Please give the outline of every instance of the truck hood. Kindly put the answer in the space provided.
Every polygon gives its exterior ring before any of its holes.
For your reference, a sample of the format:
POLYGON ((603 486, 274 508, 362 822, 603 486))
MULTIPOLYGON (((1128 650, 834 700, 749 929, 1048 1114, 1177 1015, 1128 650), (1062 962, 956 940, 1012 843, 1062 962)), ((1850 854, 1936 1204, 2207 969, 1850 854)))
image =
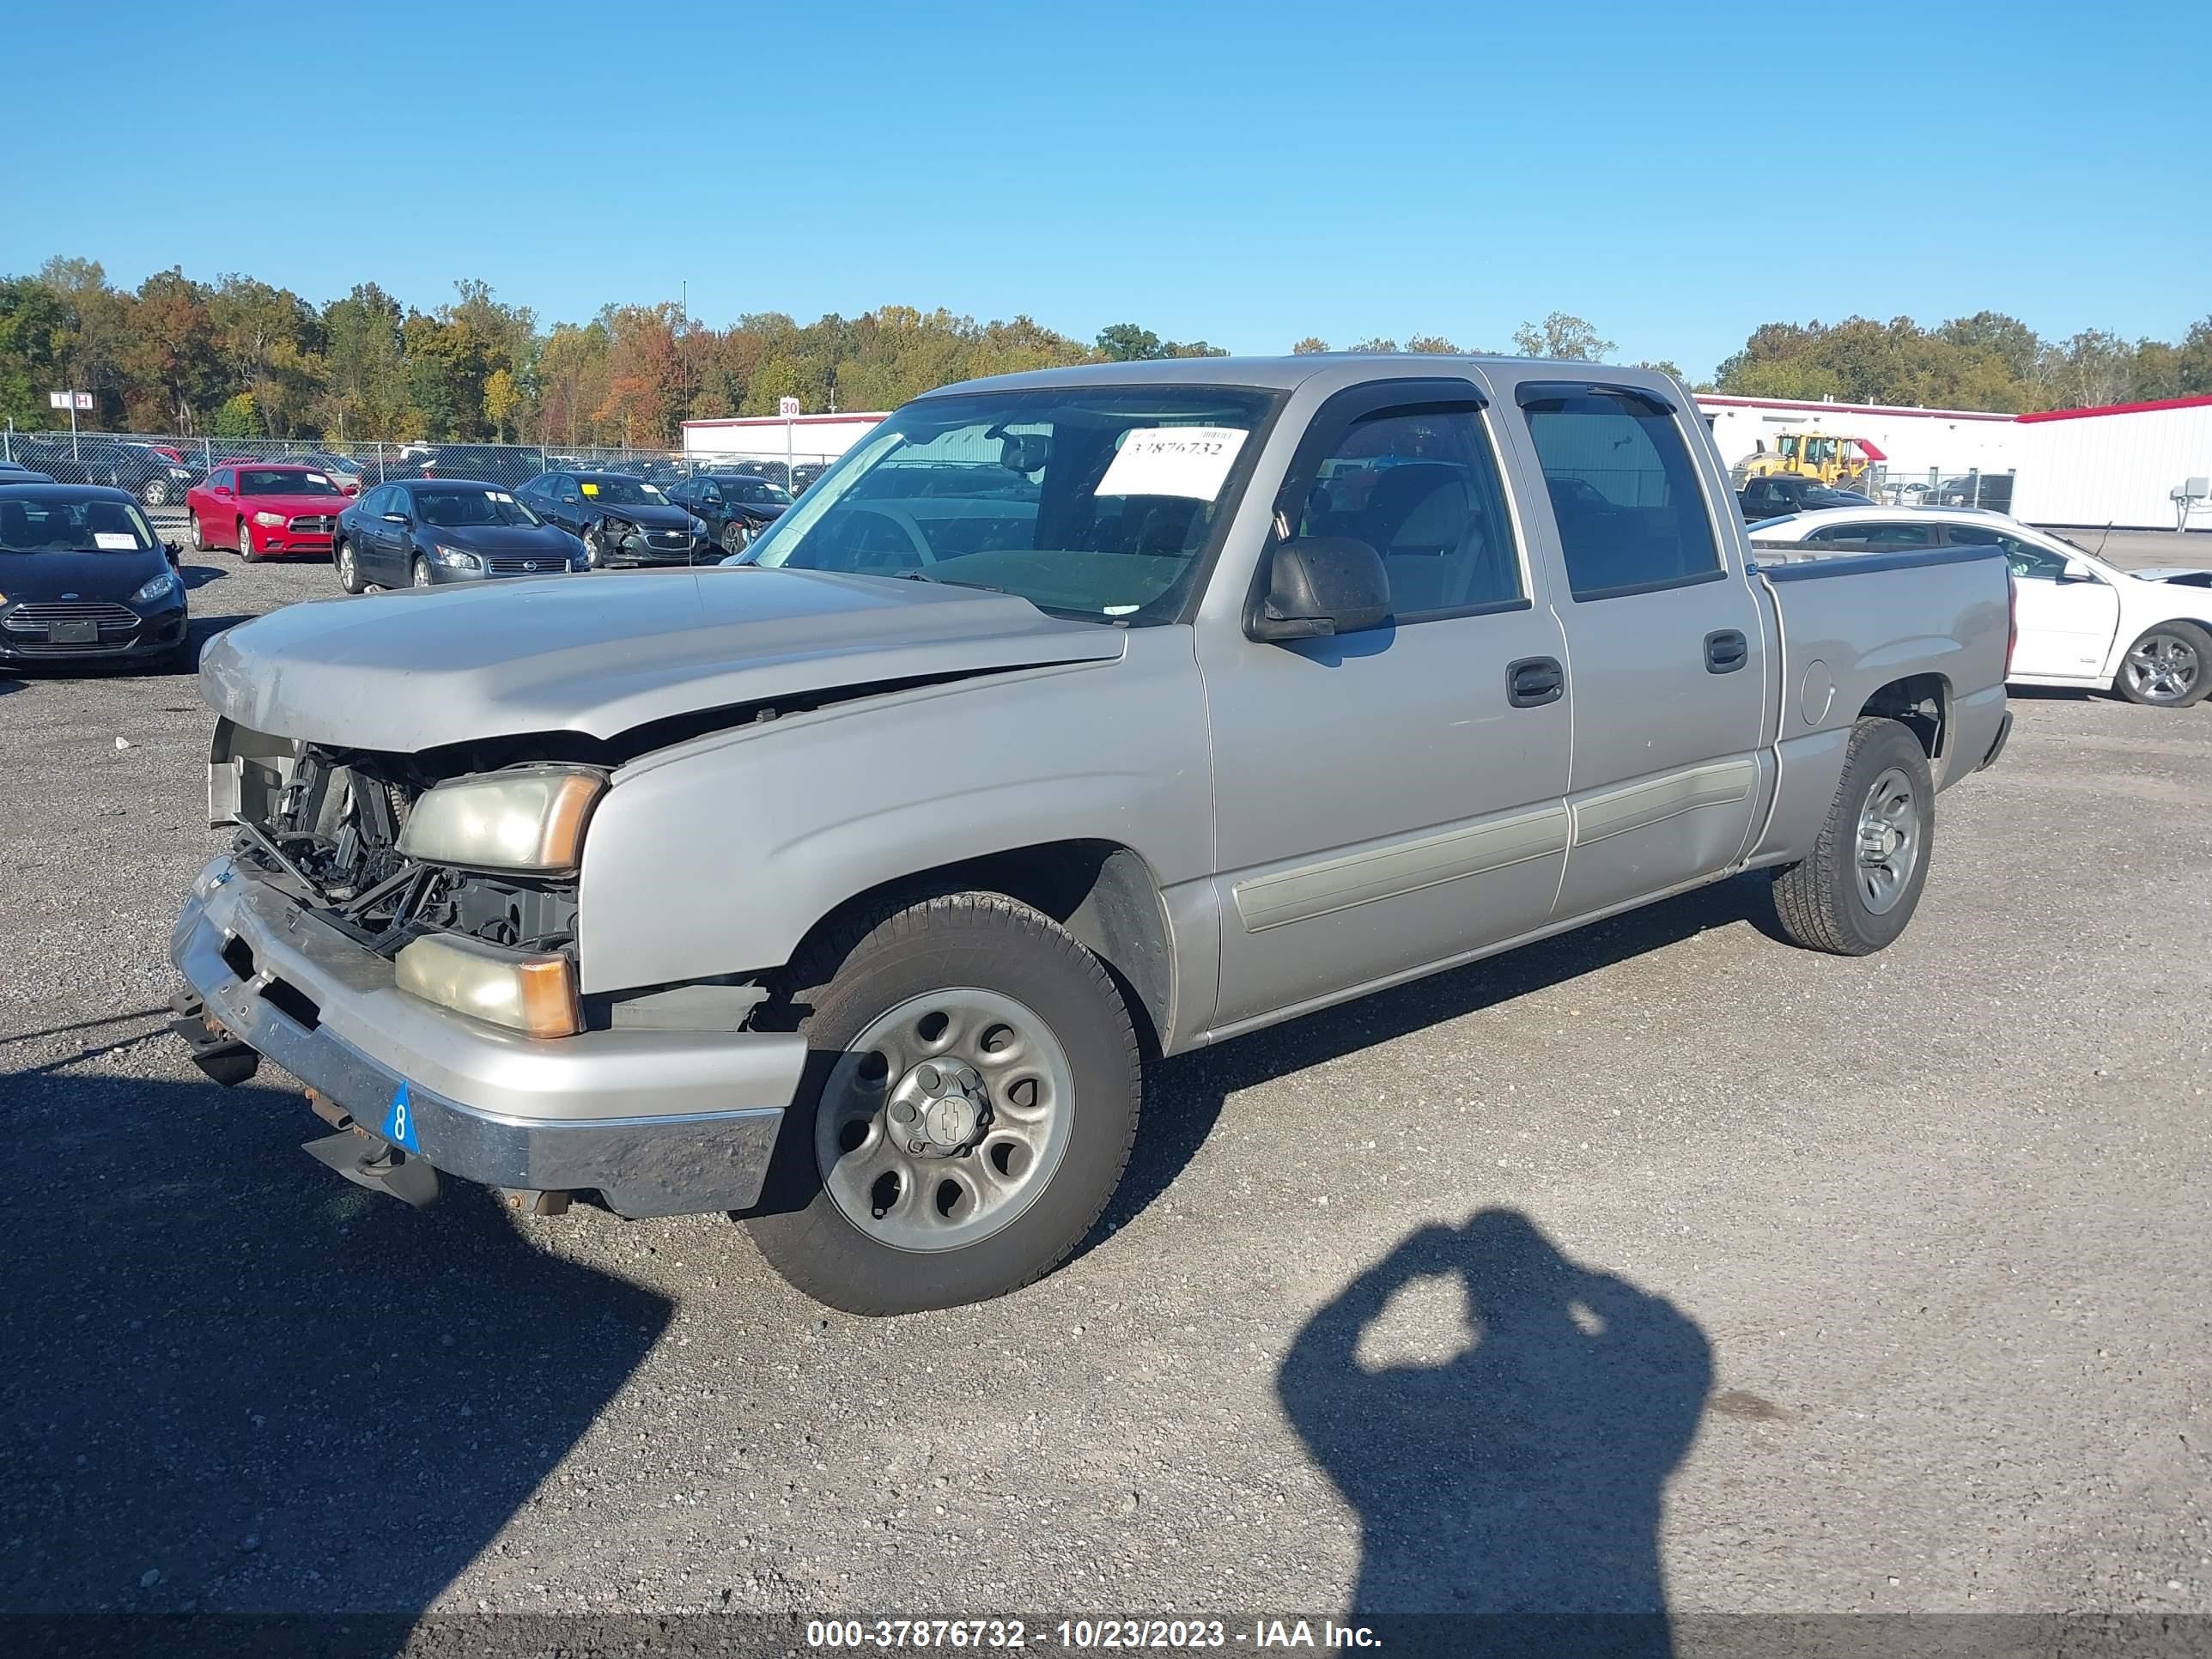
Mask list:
POLYGON ((404 753, 486 738, 566 731, 606 738, 667 717, 884 681, 945 677, 1119 657, 1124 635, 1112 627, 1052 618, 1021 599, 945 585, 814 572, 705 567, 691 572, 528 579, 295 604, 224 632, 202 652, 202 694, 216 712, 253 731, 337 746, 404 753))

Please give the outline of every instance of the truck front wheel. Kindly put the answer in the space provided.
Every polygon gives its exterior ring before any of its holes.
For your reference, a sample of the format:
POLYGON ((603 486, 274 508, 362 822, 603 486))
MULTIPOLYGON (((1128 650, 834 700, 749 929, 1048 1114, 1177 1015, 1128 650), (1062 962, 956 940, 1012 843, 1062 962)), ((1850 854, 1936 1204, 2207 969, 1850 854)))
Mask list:
POLYGON ((1934 789, 1929 761, 1914 733, 1897 720, 1863 717, 1853 728, 1837 794, 1812 852, 1802 860, 1776 872, 1772 890, 1778 921, 1789 939, 1803 947, 1843 955, 1867 955, 1887 946, 1901 934, 1918 902, 1934 848, 1934 789))
POLYGON ((1138 1121, 1143 1073, 1138 1039, 1115 981, 1096 957, 1046 915, 1001 895, 970 891, 877 912, 826 939, 793 968, 794 998, 812 1006, 797 1028, 808 1038, 809 1069, 781 1139, 762 1208, 746 1224, 763 1257, 791 1284, 819 1301, 855 1314, 893 1315, 989 1299, 1047 1273, 1073 1250, 1103 1212, 1127 1163, 1138 1121))

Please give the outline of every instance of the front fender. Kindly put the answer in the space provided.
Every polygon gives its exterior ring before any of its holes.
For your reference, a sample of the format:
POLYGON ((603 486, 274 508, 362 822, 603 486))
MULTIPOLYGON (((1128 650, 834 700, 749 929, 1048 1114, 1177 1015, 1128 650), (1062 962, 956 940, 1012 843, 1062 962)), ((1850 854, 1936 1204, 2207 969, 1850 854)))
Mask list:
POLYGON ((738 728, 656 753, 619 770, 595 811, 582 860, 578 930, 582 989, 590 994, 773 969, 786 963, 816 922, 858 893, 943 865, 1060 840, 1110 841, 1136 851, 1164 888, 1206 877, 1212 866, 1212 777, 1202 693, 1188 629, 1132 629, 1124 655, 1104 662, 1006 673, 876 696, 738 728))

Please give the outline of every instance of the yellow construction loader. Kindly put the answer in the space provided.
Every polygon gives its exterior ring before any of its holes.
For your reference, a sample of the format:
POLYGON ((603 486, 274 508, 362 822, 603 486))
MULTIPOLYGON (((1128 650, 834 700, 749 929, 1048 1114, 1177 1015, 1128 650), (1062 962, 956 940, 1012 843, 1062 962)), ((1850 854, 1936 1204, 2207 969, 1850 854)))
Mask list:
POLYGON ((1750 477, 1790 474, 1814 478, 1833 489, 1855 489, 1869 481, 1873 466, 1886 459, 1881 451, 1864 438, 1806 431, 1780 434, 1771 452, 1760 440, 1759 448, 1734 468, 1737 487, 1750 477))

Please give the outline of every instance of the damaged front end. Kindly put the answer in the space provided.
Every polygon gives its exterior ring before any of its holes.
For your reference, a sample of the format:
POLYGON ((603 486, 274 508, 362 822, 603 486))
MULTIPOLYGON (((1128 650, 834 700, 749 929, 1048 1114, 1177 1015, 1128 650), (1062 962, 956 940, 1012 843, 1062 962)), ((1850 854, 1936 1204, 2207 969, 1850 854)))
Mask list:
POLYGON ((583 837, 610 773, 605 765, 544 759, 559 742, 495 739, 407 756, 270 738, 225 720, 210 763, 211 812, 236 826, 233 848, 202 871, 171 933, 171 954, 187 982, 173 1027, 211 1079, 242 1083, 265 1056, 304 1084, 311 1107, 336 1131, 306 1149, 351 1182, 420 1205, 438 1194, 440 1172, 498 1189, 516 1208, 555 1214, 574 1193, 596 1192, 610 1209, 629 1217, 744 1209, 757 1201, 782 1118, 805 1060, 803 1038, 696 1019, 699 994, 594 998, 589 1018, 578 990, 578 885, 583 837))
POLYGON ((575 987, 577 861, 585 818, 605 778, 601 770, 526 763, 501 767, 501 753, 464 749, 428 760, 289 742, 245 731, 227 720, 219 724, 210 772, 210 821, 237 825, 233 858, 259 870, 335 928, 398 967, 400 985, 459 1011, 540 1036, 567 1035, 580 1027, 575 987), (425 832, 434 846, 416 848, 409 824, 427 793, 447 786, 495 797, 552 776, 580 798, 552 801, 545 812, 558 845, 529 844, 527 803, 481 821, 456 827, 444 821, 425 832), (512 960, 524 974, 559 984, 510 1009, 481 1000, 462 1006, 453 980, 482 981, 468 960, 512 960), (416 945, 427 945, 421 965, 404 961, 416 945))

